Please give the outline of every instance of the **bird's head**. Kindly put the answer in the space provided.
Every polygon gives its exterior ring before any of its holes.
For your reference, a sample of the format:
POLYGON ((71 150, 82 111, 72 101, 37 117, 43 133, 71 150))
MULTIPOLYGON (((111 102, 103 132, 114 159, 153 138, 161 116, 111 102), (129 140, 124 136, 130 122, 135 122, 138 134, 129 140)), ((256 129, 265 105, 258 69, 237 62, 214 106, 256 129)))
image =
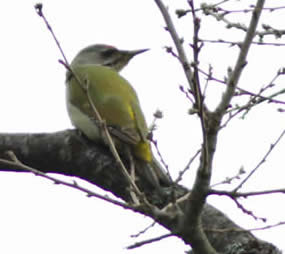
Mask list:
POLYGON ((76 55, 71 64, 71 66, 86 64, 95 64, 109 67, 114 69, 119 72, 127 65, 131 58, 138 54, 145 52, 150 49, 132 50, 120 50, 112 46, 101 44, 92 45, 87 47, 83 49, 76 55))

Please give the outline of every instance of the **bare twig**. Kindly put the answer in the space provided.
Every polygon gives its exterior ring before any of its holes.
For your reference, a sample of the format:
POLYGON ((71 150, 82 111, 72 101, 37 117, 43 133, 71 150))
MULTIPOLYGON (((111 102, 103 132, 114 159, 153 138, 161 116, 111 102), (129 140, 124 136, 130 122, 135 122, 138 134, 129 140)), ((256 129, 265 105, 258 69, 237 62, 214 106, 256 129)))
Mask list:
POLYGON ((154 0, 160 10, 163 17, 167 26, 167 28, 174 42, 176 48, 178 52, 178 56, 183 67, 184 72, 191 89, 194 91, 194 85, 192 79, 192 73, 189 62, 186 56, 184 49, 182 45, 181 40, 178 35, 175 28, 171 18, 166 8, 162 2, 163 1, 158 0, 154 0))
POLYGON ((136 238, 147 232, 149 229, 155 226, 156 222, 152 222, 151 224, 144 229, 140 231, 136 234, 131 235, 130 237, 135 238, 136 238))
MULTIPOLYGON (((216 252, 205 235, 200 224, 200 215, 206 201, 206 197, 211 175, 211 163, 213 152, 210 159, 208 137, 206 128, 206 116, 207 110, 204 105, 199 82, 198 71, 196 71, 196 75, 192 72, 191 67, 183 49, 182 43, 178 36, 170 16, 162 1, 158 0, 154 0, 159 8, 163 16, 169 32, 176 47, 180 62, 182 65, 185 75, 195 99, 195 106, 198 110, 202 127, 203 137, 203 148, 201 161, 195 183, 191 193, 187 199, 187 204, 192 208, 188 210, 187 215, 182 215, 180 216, 182 223, 186 223, 192 226, 186 229, 182 228, 188 236, 194 251, 198 253, 207 253, 216 254, 216 252)), ((197 63, 194 61, 193 65, 194 71, 198 64, 198 53, 200 49, 198 45, 198 33, 200 24, 200 20, 195 15, 195 11, 192 12, 195 27, 194 31, 195 35, 193 41, 193 46, 196 56, 197 63)), ((192 6, 192 10, 195 10, 193 1, 189 0, 188 3, 192 6)), ((214 140, 211 145, 215 143, 214 140)))
MULTIPOLYGON (((245 112, 242 117, 243 118, 249 112, 251 108, 259 104, 264 101, 268 100, 269 103, 274 102, 272 101, 271 101, 270 97, 261 96, 261 94, 265 92, 267 90, 274 87, 274 83, 277 78, 281 75, 279 71, 277 73, 271 81, 266 85, 261 88, 260 89, 258 93, 252 96, 251 96, 250 100, 246 103, 246 105, 242 107, 242 110, 245 110, 245 112)), ((279 103, 284 104, 285 104, 285 102, 279 101, 278 101, 279 103)), ((240 109, 239 111, 241 112, 240 109)), ((283 90, 285 90, 284 88, 283 90)))
POLYGON ((67 59, 62 48, 61 47, 59 42, 51 26, 48 22, 45 16, 42 11, 42 4, 35 4, 35 8, 38 14, 44 21, 46 25, 57 45, 64 60, 65 61, 59 60, 60 63, 64 65, 67 70, 70 71, 75 78, 78 84, 86 95, 87 95, 88 101, 93 111, 95 118, 98 122, 99 128, 102 132, 102 133, 106 138, 108 144, 112 153, 116 160, 123 174, 126 178, 128 182, 138 196, 141 201, 146 204, 150 205, 143 194, 136 185, 134 181, 129 174, 120 157, 115 147, 114 143, 105 123, 99 113, 91 99, 88 88, 89 88, 89 79, 85 80, 85 83, 80 80, 77 75, 73 71, 69 64, 67 59))
POLYGON ((143 199, 143 195, 140 191, 132 178, 128 172, 121 159, 120 160, 120 156, 118 153, 111 136, 107 128, 106 122, 102 119, 92 100, 92 99, 90 96, 89 88, 89 84, 87 84, 87 95, 89 103, 90 104, 92 109, 96 116, 96 119, 99 121, 100 125, 100 129, 103 130, 103 135, 106 135, 106 138, 108 142, 110 149, 115 158, 117 163, 118 163, 120 168, 121 168, 122 172, 135 192, 139 197, 140 201, 141 200, 143 199))
POLYGON ((194 105, 195 103, 193 99, 191 98, 190 94, 192 94, 192 91, 190 90, 186 91, 182 85, 180 85, 179 88, 181 92, 185 94, 186 98, 194 105))
MULTIPOLYGON (((222 8, 217 8, 211 4, 203 3, 201 6, 202 10, 205 15, 210 15, 214 17, 217 21, 221 21, 225 23, 226 24, 226 28, 235 28, 241 30, 245 32, 248 32, 249 28, 248 29, 246 25, 239 23, 231 22, 231 21, 225 18, 225 16, 230 13, 228 12, 221 12, 222 8)), ((263 27, 264 31, 255 31, 255 32, 254 36, 258 35, 261 40, 265 35, 273 35, 278 38, 285 34, 285 30, 272 28, 271 26, 267 25, 263 25, 263 27)), ((254 9, 250 10, 253 14, 259 6, 257 4, 254 9)))
POLYGON ((248 231, 256 231, 269 229, 284 225, 285 225, 285 221, 280 222, 275 224, 269 225, 263 227, 248 229, 248 231))
POLYGON ((238 23, 236 23, 232 22, 225 18, 225 15, 221 14, 217 12, 216 7, 210 4, 210 5, 206 3, 202 3, 201 6, 202 10, 205 15, 210 15, 214 17, 217 21, 222 21, 226 24, 227 28, 231 28, 233 27, 241 30, 247 32, 247 28, 244 24, 238 23))
POLYGON ((199 53, 201 49, 202 45, 199 45, 198 34, 199 34, 200 26, 200 20, 196 15, 195 9, 194 6, 194 1, 188 1, 192 14, 192 18, 194 26, 193 44, 192 44, 194 60, 193 67, 193 72, 194 94, 196 101, 196 105, 198 109, 199 113, 202 130, 203 136, 203 158, 205 165, 208 164, 209 159, 208 148, 208 140, 207 136, 206 129, 205 115, 207 110, 204 104, 204 99, 202 95, 200 83, 199 73, 198 69, 199 61, 199 53))
POLYGON ((284 194, 285 192, 285 188, 279 188, 281 189, 276 189, 260 191, 246 192, 238 192, 230 191, 216 190, 212 190, 214 189, 209 190, 209 195, 221 195, 228 196, 232 198, 246 197, 263 195, 276 194, 284 194))
POLYGON ((169 167, 167 163, 164 159, 159 149, 157 140, 151 139, 151 143, 153 144, 160 159, 160 161, 165 168, 168 176, 171 178, 169 167))
MULTIPOLYGON (((255 94, 251 92, 246 91, 239 95, 250 95, 252 96, 247 103, 241 106, 239 105, 235 106, 226 112, 230 115, 228 117, 221 127, 220 126, 221 129, 227 126, 227 125, 231 120, 242 112, 245 111, 245 112, 242 116, 243 119, 247 113, 254 107, 255 107, 263 102, 267 101, 268 103, 285 104, 285 102, 283 101, 277 100, 272 98, 274 97, 285 93, 285 89, 283 89, 273 94, 268 96, 264 96, 260 94, 255 94)), ((239 90, 242 91, 242 90, 243 89, 239 90)))
MULTIPOLYGON (((279 91, 270 95, 266 96, 248 91, 248 90, 238 87, 235 88, 239 91, 239 94, 237 95, 248 95, 256 97, 262 100, 258 101, 258 103, 260 103, 266 101, 266 100, 273 103, 280 104, 285 104, 285 101, 274 99, 274 97, 285 93, 285 89, 282 89, 279 91)), ((210 76, 208 73, 201 69, 199 69, 199 72, 206 76, 208 80, 212 80, 222 84, 225 85, 227 85, 226 81, 219 79, 218 78, 213 76, 212 73, 210 76)), ((277 74, 274 78, 270 83, 271 84, 276 81, 276 78, 280 76, 285 74, 285 70, 284 68, 280 68, 280 70, 278 70, 277 74)))
POLYGON ((285 30, 283 29, 278 29, 274 28, 269 25, 267 25, 263 24, 262 26, 264 30, 265 31, 258 32, 256 33, 262 41, 262 38, 266 35, 274 35, 276 39, 277 38, 281 38, 285 33, 285 30))
POLYGON ((45 16, 42 11, 43 7, 44 6, 40 3, 39 3, 35 5, 35 9, 37 13, 44 21, 53 38, 57 45, 58 49, 59 49, 61 54, 63 58, 65 63, 69 66, 69 64, 67 58, 66 58, 61 46, 52 28, 48 22, 45 16))
POLYGON ((166 238, 173 236, 174 236, 174 235, 170 233, 168 234, 167 234, 157 237, 142 241, 136 243, 132 245, 126 247, 126 249, 134 249, 142 246, 148 244, 158 241, 159 241, 166 238))
POLYGON ((256 220, 260 220, 264 222, 266 222, 266 218, 262 217, 259 217, 255 215, 254 214, 253 212, 247 209, 235 198, 229 196, 234 202, 236 204, 238 208, 242 210, 242 212, 250 216, 256 220))
POLYGON ((246 34, 244 41, 242 44, 238 58, 235 65, 234 69, 231 74, 227 83, 228 85, 220 103, 215 111, 220 117, 221 118, 224 114, 226 110, 227 109, 236 89, 237 85, 238 82, 243 69, 246 64, 246 58, 252 41, 255 35, 255 33, 265 0, 258 0, 254 11, 253 12, 249 27, 246 34))
MULTIPOLYGON (((193 12, 190 10, 184 10, 179 9, 175 11, 177 12, 176 13, 178 17, 179 18, 180 18, 190 12, 193 12)), ((211 6, 215 7, 219 7, 218 6, 223 4, 229 1, 230 0, 223 0, 215 4, 212 4, 211 6)), ((203 8, 196 8, 195 11, 196 12, 203 10, 203 8)))
POLYGON ((10 158, 11 160, 0 159, 0 162, 13 167, 17 167, 21 169, 26 170, 33 173, 38 176, 40 176, 54 182, 56 184, 61 184, 65 186, 73 188, 83 192, 87 194, 88 197, 95 197, 108 202, 126 209, 136 210, 136 207, 129 204, 124 203, 110 198, 108 196, 99 194, 92 191, 86 188, 81 186, 75 181, 72 183, 62 180, 56 178, 46 174, 46 173, 42 172, 39 170, 28 166, 22 163, 16 156, 13 151, 8 151, 7 154, 10 158))
POLYGON ((285 221, 281 221, 281 222, 275 224, 269 225, 262 227, 246 229, 236 228, 232 228, 216 229, 215 228, 213 229, 204 228, 205 231, 210 232, 218 232, 222 233, 233 232, 247 232, 263 230, 270 229, 280 226, 285 225, 285 221))
POLYGON ((264 156, 261 160, 256 166, 248 175, 233 191, 233 192, 237 192, 249 179, 260 167, 266 160, 273 150, 277 145, 285 134, 285 130, 282 131, 282 132, 274 143, 270 145, 269 149, 268 150, 264 156))
POLYGON ((230 184, 235 180, 237 180, 241 178, 239 177, 243 174, 245 174, 245 172, 243 168, 244 167, 241 167, 236 175, 235 175, 231 177, 225 177, 227 178, 222 181, 215 184, 211 185, 211 188, 215 187, 219 185, 226 184, 230 184))
MULTIPOLYGON (((236 46, 240 47, 242 43, 243 42, 235 41, 231 41, 220 39, 203 39, 199 38, 199 41, 206 43, 212 43, 225 44, 229 44, 231 46, 236 46)), ((252 43, 253 45, 264 46, 285 46, 285 43, 277 43, 267 42, 257 41, 253 41, 252 43)))
POLYGON ((180 171, 178 176, 176 180, 175 179, 175 183, 179 183, 182 179, 183 175, 188 171, 190 167, 193 162, 197 157, 200 154, 201 150, 200 148, 189 161, 183 170, 180 171))
POLYGON ((156 129, 157 129, 157 124, 155 123, 159 120, 157 119, 162 119, 163 117, 163 112, 161 110, 157 109, 153 115, 154 118, 153 118, 152 122, 149 127, 148 130, 149 130, 148 139, 151 140, 153 139, 153 134, 156 129))
MULTIPOLYGON (((223 15, 234 14, 245 13, 249 13, 253 11, 255 9, 253 8, 244 9, 238 10, 227 10, 220 7, 219 6, 218 11, 219 11, 223 13, 223 15)), ((264 6, 263 11, 267 11, 271 12, 279 10, 281 10, 285 9, 285 6, 281 6, 277 7, 265 7, 264 6)))

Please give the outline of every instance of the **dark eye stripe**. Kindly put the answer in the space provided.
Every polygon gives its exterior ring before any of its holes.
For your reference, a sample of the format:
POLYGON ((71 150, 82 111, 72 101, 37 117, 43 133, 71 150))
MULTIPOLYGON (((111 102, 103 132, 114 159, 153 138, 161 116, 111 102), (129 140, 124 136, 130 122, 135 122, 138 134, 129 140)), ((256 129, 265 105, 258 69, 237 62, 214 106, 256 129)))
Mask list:
POLYGON ((101 53, 103 57, 111 57, 116 51, 116 49, 112 48, 108 49, 105 50, 101 52, 103 53, 101 53))

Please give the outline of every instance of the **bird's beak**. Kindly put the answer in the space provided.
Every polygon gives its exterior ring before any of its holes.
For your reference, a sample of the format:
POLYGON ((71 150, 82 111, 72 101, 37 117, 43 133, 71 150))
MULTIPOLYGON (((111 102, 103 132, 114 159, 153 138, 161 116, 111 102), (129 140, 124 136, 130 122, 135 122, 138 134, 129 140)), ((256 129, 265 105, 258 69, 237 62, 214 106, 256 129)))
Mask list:
POLYGON ((151 49, 142 49, 138 50, 126 51, 123 52, 131 58, 135 56, 136 55, 140 54, 149 50, 151 49))
POLYGON ((151 49, 141 49, 139 50, 130 51, 130 53, 134 56, 138 54, 140 54, 145 52, 151 49))

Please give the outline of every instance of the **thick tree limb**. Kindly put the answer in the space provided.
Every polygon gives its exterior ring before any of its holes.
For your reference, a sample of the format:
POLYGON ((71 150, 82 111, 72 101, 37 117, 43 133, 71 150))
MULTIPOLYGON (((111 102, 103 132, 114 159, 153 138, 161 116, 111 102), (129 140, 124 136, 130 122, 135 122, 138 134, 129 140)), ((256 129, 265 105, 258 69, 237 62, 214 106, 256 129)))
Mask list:
MULTIPOLYGON (((23 163, 47 173, 56 173, 71 176, 75 176, 88 181, 104 189, 109 191, 126 201, 131 200, 128 188, 128 184, 121 172, 116 165, 115 161, 107 148, 90 142, 73 130, 69 130, 50 134, 0 134, 0 158, 5 158, 5 151, 12 150, 23 163)), ((202 225, 211 244, 220 253, 232 253, 232 248, 241 251, 237 253, 280 253, 277 248, 270 244, 262 241, 256 238, 249 232, 242 229, 233 222, 225 215, 210 205, 206 204, 203 210, 202 217, 202 225)), ((162 207, 167 204, 167 200, 161 201, 158 196, 153 195, 153 190, 139 174, 138 177, 138 185, 152 203, 162 207)), ((176 217, 171 218, 162 216, 158 218, 153 218, 159 223, 184 240, 188 244, 188 239, 177 231, 177 224, 176 217)), ((0 171, 6 171, 23 172, 23 169, 10 168, 6 165, 0 164, 0 171)), ((185 207, 185 202, 186 198, 177 202, 183 213, 185 207)), ((184 195, 187 189, 181 186, 176 186, 177 192, 184 195)), ((152 216, 146 211, 142 211, 145 215, 152 216)), ((189 227, 192 225, 183 225, 183 227, 189 227)))

